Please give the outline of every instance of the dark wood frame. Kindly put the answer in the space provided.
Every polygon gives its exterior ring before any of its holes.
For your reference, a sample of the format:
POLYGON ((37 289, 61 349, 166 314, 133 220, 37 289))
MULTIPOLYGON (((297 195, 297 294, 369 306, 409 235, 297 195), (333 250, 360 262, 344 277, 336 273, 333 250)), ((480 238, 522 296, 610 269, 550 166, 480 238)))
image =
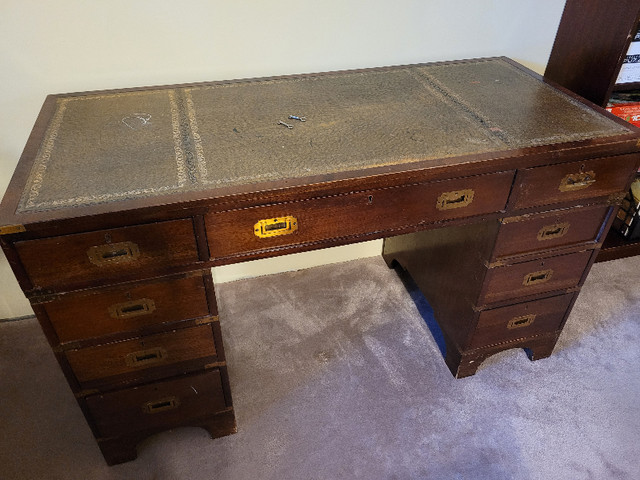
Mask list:
MULTIPOLYGON (((57 337, 43 303, 56 301, 58 296, 85 289, 104 288, 103 282, 130 283, 197 271, 204 273, 209 267, 327 247, 420 232, 449 237, 457 231, 463 240, 482 245, 481 252, 457 242, 451 248, 442 269, 469 292, 458 297, 443 287, 436 293, 446 300, 433 302, 452 314, 441 317, 451 329, 466 328, 466 338, 479 323, 480 312, 567 293, 571 298, 566 313, 561 311, 551 331, 505 339, 498 336, 494 343, 468 348, 449 337, 446 361, 455 377, 472 375, 482 360, 504 349, 526 348, 533 360, 550 355, 573 303, 611 223, 614 206, 619 204, 640 163, 640 130, 552 82, 507 59, 503 59, 525 72, 568 94, 573 100, 594 108, 624 129, 612 129, 610 135, 561 143, 442 158, 305 177, 179 193, 43 212, 19 213, 16 209, 59 95, 48 96, 0 208, 0 243, 23 290, 31 301, 47 337, 96 437, 100 435, 85 398, 121 386, 162 380, 159 369, 143 378, 136 373, 121 375, 117 384, 108 379, 79 383, 57 337), (39 262, 25 254, 25 244, 31 244, 38 254, 52 252, 51 239, 73 252, 81 251, 86 266, 87 237, 110 229, 133 230, 157 222, 155 233, 165 239, 183 235, 186 223, 195 237, 195 248, 190 237, 189 256, 170 257, 158 265, 141 262, 139 268, 119 272, 117 278, 107 272, 97 278, 88 267, 83 276, 54 275, 56 281, 38 280, 39 262), (219 230, 210 227, 213 216, 276 206, 286 211, 293 205, 301 211, 303 202, 321 204, 322 221, 327 215, 323 200, 335 200, 331 212, 355 212, 367 218, 366 228, 346 228, 338 234, 320 229, 309 236, 279 244, 275 242, 222 255, 212 248, 212 235, 224 235, 224 222, 218 222, 219 230), (525 247, 499 259, 490 253, 499 229, 498 220, 508 217, 515 222, 527 216, 594 207, 608 210, 596 234, 557 248, 546 246, 533 253, 525 247), (589 258, 573 266, 573 284, 484 301, 485 281, 491 268, 578 253, 589 258), (487 194, 464 213, 431 213, 423 207, 424 191, 414 188, 426 184, 438 193, 436 187, 463 179, 487 194), (591 168, 598 172, 598 182, 594 189, 554 196, 576 171, 592 176, 591 168), (473 300, 466 303, 466 324, 461 325, 458 309, 462 297, 473 300), (396 196, 399 203, 385 202, 382 192, 405 190, 396 196), (398 212, 411 213, 399 223, 394 222, 398 212), (562 179, 550 187, 549 172, 562 179), (173 223, 173 235, 167 235, 166 223, 173 223), (472 280, 458 282, 461 271, 472 280), (444 232, 441 227, 460 227, 444 232), (357 204, 358 210, 347 210, 357 204)), ((182 370, 220 368, 223 396, 229 409, 196 419, 215 436, 236 431, 212 277, 205 275, 209 314, 203 322, 211 326, 218 354, 203 358, 207 365, 191 364, 182 370)), ((119 438, 97 438, 100 446, 110 465, 135 458, 135 445, 156 429, 125 433, 119 438)), ((390 242, 385 245, 385 260, 392 265, 396 259, 390 242)), ((227 228, 228 239, 241 244, 241 233, 227 228)), ((181 318, 181 328, 190 328, 202 319, 181 318)), ((117 338, 113 336, 82 340, 82 346, 117 338)), ((64 266, 74 262, 53 252, 49 264, 62 257, 64 266)), ((164 247, 172 252, 187 248, 182 241, 179 246, 164 247)), ((155 333, 152 327, 138 331, 141 336, 155 333)), ((173 367, 163 374, 176 375, 173 367)), ((253 238, 253 228, 243 232, 253 238)), ((437 280, 446 276, 430 275, 437 280)), ((428 208, 437 209, 437 201, 428 208)))

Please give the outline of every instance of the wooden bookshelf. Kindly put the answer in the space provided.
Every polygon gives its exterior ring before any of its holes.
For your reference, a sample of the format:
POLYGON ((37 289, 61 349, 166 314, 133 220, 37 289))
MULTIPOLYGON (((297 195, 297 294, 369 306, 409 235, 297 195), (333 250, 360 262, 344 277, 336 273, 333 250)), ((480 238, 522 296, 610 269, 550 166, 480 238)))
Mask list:
MULTIPOLYGON (((616 83, 625 55, 638 28, 640 19, 640 1, 636 0, 567 0, 544 76, 602 107, 606 106, 612 92, 640 89, 640 82, 620 84, 616 83)), ((597 261, 603 261, 632 256, 640 254, 640 241, 630 241, 625 239, 618 232, 611 230, 605 240, 597 261)))

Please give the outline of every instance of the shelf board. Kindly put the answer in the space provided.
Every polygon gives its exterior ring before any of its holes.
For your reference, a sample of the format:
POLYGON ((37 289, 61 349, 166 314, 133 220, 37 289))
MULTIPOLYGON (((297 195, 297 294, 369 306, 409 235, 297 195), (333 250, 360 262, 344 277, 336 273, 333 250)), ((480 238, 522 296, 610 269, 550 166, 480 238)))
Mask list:
POLYGON ((640 89, 640 82, 630 82, 632 83, 615 84, 613 88, 614 92, 618 91, 620 92, 638 90, 640 89))
POLYGON ((640 240, 629 240, 625 238, 615 230, 610 230, 604 242, 601 250, 596 259, 596 262, 606 261, 640 255, 640 240))

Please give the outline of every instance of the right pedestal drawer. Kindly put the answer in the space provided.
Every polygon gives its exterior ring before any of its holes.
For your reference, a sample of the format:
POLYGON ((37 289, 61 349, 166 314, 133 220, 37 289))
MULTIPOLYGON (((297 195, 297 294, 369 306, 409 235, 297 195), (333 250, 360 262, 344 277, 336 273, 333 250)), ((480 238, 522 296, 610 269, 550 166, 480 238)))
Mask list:
POLYGON ((593 245, 598 241, 602 226, 611 207, 599 205, 599 206, 565 209, 516 217, 509 217, 502 220, 491 258, 492 262, 499 258, 519 255, 536 253, 544 250, 565 247, 578 244, 593 245))
POLYGON ((622 192, 630 179, 630 173, 634 171, 634 167, 638 161, 638 156, 633 154, 607 157, 519 170, 516 176, 514 189, 510 201, 515 210, 579 200, 589 198, 605 197, 611 194, 622 192))
POLYGON ((479 316, 476 328, 470 341, 468 349, 480 348, 513 341, 521 338, 525 338, 557 331, 560 327, 574 294, 565 294, 558 296, 482 311, 479 316))
POLYGON ((566 289, 577 286, 580 282, 592 254, 592 249, 582 252, 539 259, 490 268, 487 271, 477 306, 519 297, 525 297, 551 291, 566 289))

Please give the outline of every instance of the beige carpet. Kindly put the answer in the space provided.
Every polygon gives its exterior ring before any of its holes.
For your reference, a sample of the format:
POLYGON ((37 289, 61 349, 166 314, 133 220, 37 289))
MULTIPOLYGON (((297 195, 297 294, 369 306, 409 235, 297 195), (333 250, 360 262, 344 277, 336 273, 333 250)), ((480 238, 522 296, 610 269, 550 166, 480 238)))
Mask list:
POLYGON ((138 461, 107 468, 35 320, 0 323, 0 479, 209 479, 239 480, 250 479, 519 479, 639 479, 640 435, 640 257, 595 265, 552 357, 531 363, 522 351, 506 351, 487 360, 474 377, 455 381, 444 364, 437 340, 428 327, 429 309, 409 281, 388 268, 379 257, 220 285, 217 292, 240 433, 211 441, 202 429, 180 429, 155 436, 140 445, 138 461))

